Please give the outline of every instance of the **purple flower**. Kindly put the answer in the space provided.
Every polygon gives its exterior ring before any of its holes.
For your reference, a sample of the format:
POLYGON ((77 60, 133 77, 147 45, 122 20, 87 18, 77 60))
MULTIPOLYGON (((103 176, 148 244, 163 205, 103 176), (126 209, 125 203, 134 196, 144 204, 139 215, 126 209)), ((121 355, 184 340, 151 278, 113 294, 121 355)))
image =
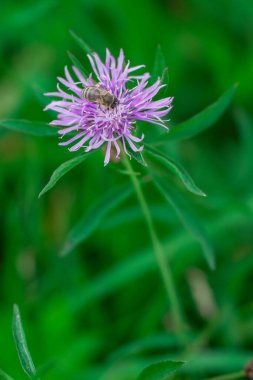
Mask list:
POLYGON ((69 151, 75 151, 83 147, 86 152, 105 146, 105 152, 104 165, 107 165, 111 157, 112 150, 116 153, 116 159, 120 157, 121 148, 131 157, 130 151, 141 152, 143 148, 142 142, 144 135, 136 137, 136 120, 141 120, 167 128, 162 118, 170 111, 173 98, 169 97, 159 100, 152 100, 163 86, 159 77, 154 84, 148 87, 149 72, 138 76, 135 71, 145 66, 130 67, 130 62, 124 64, 124 54, 122 48, 117 61, 111 54, 107 48, 105 64, 102 62, 97 54, 87 55, 96 77, 96 81, 92 78, 92 74, 86 79, 75 66, 71 67, 78 80, 72 78, 67 67, 65 67, 65 78, 58 77, 59 82, 65 86, 65 90, 61 89, 59 83, 57 86, 58 92, 46 93, 45 95, 61 98, 61 100, 53 100, 44 110, 55 110, 58 114, 58 118, 49 124, 61 127, 58 131, 62 138, 70 133, 70 138, 59 145, 70 146, 69 151), (104 94, 108 92, 110 97, 115 99, 116 103, 108 107, 98 100, 90 101, 85 96, 85 88, 93 86, 104 94))

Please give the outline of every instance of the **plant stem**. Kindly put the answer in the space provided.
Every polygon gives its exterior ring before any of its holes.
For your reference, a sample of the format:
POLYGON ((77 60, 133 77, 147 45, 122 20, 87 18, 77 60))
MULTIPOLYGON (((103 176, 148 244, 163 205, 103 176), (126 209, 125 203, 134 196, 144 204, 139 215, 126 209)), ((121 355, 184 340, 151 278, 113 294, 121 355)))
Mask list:
POLYGON ((185 343, 184 333, 183 335, 184 325, 181 310, 176 293, 175 288, 173 281, 171 271, 168 262, 166 261, 165 254, 163 247, 160 242, 157 236, 151 215, 145 198, 139 181, 134 172, 130 161, 126 155, 124 155, 123 160, 126 168, 132 181, 134 187, 144 215, 146 221, 152 244, 153 248, 160 270, 161 274, 171 306, 171 310, 174 324, 177 331, 181 340, 181 343, 185 343))
POLYGON ((241 372, 235 372, 230 374, 220 375, 222 376, 213 377, 206 380, 229 380, 236 379, 245 378, 246 376, 244 371, 239 371, 241 372))

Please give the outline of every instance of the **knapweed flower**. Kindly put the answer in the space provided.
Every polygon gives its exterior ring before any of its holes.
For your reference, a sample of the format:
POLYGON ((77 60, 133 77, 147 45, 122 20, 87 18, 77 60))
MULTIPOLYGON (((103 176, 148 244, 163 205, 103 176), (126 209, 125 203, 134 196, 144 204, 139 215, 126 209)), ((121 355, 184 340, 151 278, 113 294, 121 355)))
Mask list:
POLYGON ((58 114, 57 120, 52 121, 50 125, 60 127, 59 134, 63 137, 70 134, 70 138, 59 145, 68 146, 70 151, 75 151, 83 147, 86 152, 105 146, 105 155, 104 164, 107 165, 111 157, 112 150, 116 153, 116 158, 120 157, 121 149, 131 157, 131 152, 141 152, 143 148, 142 142, 145 135, 136 137, 136 121, 140 120, 167 128, 162 118, 170 111, 173 98, 169 97, 159 100, 152 100, 163 86, 159 77, 153 85, 148 86, 149 72, 138 76, 135 72, 145 65, 130 67, 130 62, 125 64, 123 49, 116 60, 107 49, 106 52, 106 59, 104 64, 96 53, 87 55, 96 78, 94 81, 91 73, 86 79, 77 67, 73 66, 72 68, 77 80, 72 77, 67 67, 65 67, 65 78, 58 77, 60 83, 65 87, 64 91, 58 83, 57 87, 58 91, 44 94, 62 99, 52 101, 44 110, 55 110, 58 114), (115 102, 106 102, 106 92, 110 99, 114 98, 115 102), (88 87, 92 88, 90 94, 95 97, 87 96, 88 87))

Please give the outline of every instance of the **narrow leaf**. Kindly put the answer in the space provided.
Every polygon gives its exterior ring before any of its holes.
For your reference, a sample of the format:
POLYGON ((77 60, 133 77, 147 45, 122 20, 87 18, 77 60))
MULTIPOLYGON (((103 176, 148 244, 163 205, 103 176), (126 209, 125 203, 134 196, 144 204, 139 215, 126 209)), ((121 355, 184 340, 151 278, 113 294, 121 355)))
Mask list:
POLYGON ((214 124, 221 116, 229 105, 233 97, 236 90, 237 85, 233 85, 230 89, 225 92, 217 101, 190 119, 178 125, 172 126, 169 133, 164 135, 160 138, 159 137, 159 142, 163 142, 167 141, 188 139, 202 132, 214 124))
POLYGON ((136 152, 132 151, 131 153, 131 157, 135 159, 138 163, 145 167, 147 167, 147 165, 145 161, 141 152, 136 152))
POLYGON ((68 51, 69 52, 67 52, 70 59, 75 67, 80 71, 84 78, 88 77, 89 74, 88 73, 84 67, 81 63, 72 53, 68 51))
POLYGON ((179 361, 178 361, 165 360, 160 362, 152 364, 145 368, 141 373, 138 378, 138 380, 159 380, 163 379, 168 376, 174 371, 180 368, 181 366, 185 364, 185 362, 179 361))
POLYGON ((166 334, 162 333, 153 334, 139 339, 132 342, 128 343, 122 345, 109 355, 109 363, 117 362, 128 356, 133 355, 145 353, 146 356, 148 352, 153 352, 156 350, 160 350, 164 349, 165 350, 174 349, 180 345, 179 341, 176 335, 172 333, 167 332, 166 334))
POLYGON ((13 321, 12 328, 14 340, 20 361, 22 367, 24 371, 29 377, 33 379, 36 375, 36 370, 29 351, 28 348, 26 341, 25 334, 23 328, 20 314, 19 309, 17 305, 14 305, 13 312, 13 321))
POLYGON ((155 82, 159 76, 161 78, 161 82, 165 84, 168 84, 169 80, 168 69, 164 55, 162 49, 160 45, 158 45, 156 51, 154 65, 152 75, 152 82, 155 82))
POLYGON ((86 54, 91 54, 92 52, 92 50, 87 43, 74 32, 71 29, 70 33, 73 38, 81 48, 86 54))
POLYGON ((53 187, 54 187, 57 182, 68 172, 81 163, 85 160, 86 160, 89 155, 94 152, 90 152, 74 158, 63 163, 54 171, 45 187, 43 188, 39 194, 39 198, 53 187))
MULTIPOLYGON (((140 282, 142 277, 146 274, 156 269, 157 264, 152 251, 149 246, 141 251, 134 252, 134 254, 119 262, 115 265, 110 267, 95 277, 84 287, 76 294, 70 293, 69 298, 70 309, 74 314, 79 313, 86 308, 88 303, 94 300, 98 301, 118 290, 121 289, 129 283, 140 282)), ((195 265, 199 263, 199 257, 188 256, 189 251, 196 250, 198 242, 194 236, 184 231, 184 229, 177 229, 169 235, 169 236, 163 243, 165 255, 170 261, 176 258, 181 261, 184 268, 187 268, 188 258, 190 265, 195 265)), ((221 213, 219 217, 215 220, 209 220, 209 227, 210 235, 215 238, 220 240, 224 239, 224 225, 226 229, 232 228, 236 225, 240 225, 249 221, 249 215, 245 215, 241 208, 237 210, 230 208, 228 214, 221 213)), ((122 221, 118 220, 118 226, 122 225, 122 221)))
POLYGON ((198 241, 202 248, 204 256, 210 268, 213 269, 215 268, 215 259, 212 247, 207 237, 204 229, 199 221, 188 208, 182 197, 177 193, 163 180, 161 178, 153 177, 154 183, 159 191, 164 197, 174 208, 177 213, 183 224, 189 231, 198 241))
POLYGON ((48 123, 44 122, 37 122, 25 120, 12 119, 9 119, 5 120, 1 120, 0 123, 0 127, 5 128, 11 130, 20 132, 36 136, 44 137, 51 136, 56 136, 58 133, 56 128, 52 127, 49 126, 48 123))
POLYGON ((160 153, 160 152, 148 146, 145 146, 145 151, 149 153, 153 156, 155 157, 162 163, 171 171, 179 177, 179 178, 187 189, 188 190, 193 193, 200 196, 206 196, 206 195, 195 183, 191 177, 183 167, 178 163, 166 156, 164 153, 160 153))
POLYGON ((97 203, 91 207, 90 211, 77 223, 67 236, 67 240, 61 252, 61 255, 65 255, 72 251, 76 246, 85 240, 94 232, 101 222, 106 215, 121 203, 131 194, 133 190, 132 186, 125 186, 113 190, 113 191, 108 194, 101 200, 97 203))
POLYGON ((13 380, 13 378, 11 377, 2 370, 0 368, 0 380, 13 380))

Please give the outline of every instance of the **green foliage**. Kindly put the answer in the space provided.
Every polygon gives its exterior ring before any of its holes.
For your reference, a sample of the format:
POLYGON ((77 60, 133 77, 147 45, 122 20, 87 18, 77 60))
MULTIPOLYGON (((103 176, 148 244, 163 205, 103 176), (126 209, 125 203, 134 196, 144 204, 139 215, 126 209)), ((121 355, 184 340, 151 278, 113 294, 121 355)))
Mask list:
POLYGON ((155 157, 178 177, 182 182, 188 191, 200 196, 206 196, 206 194, 201 190, 196 185, 191 177, 183 167, 178 163, 177 163, 168 157, 164 154, 152 148, 153 147, 146 146, 145 150, 153 156, 155 157))
MULTIPOLYGON (((11 335, 11 310, 14 300, 22 307, 27 340, 35 363, 48 363, 35 368, 41 380, 135 380, 141 371, 154 363, 188 360, 186 365, 166 376, 178 380, 200 380, 240 371, 252 357, 253 330, 251 284, 253 265, 252 246, 253 177, 252 52, 252 0, 242 0, 154 2, 123 0, 119 2, 78 0, 74 3, 66 1, 25 2, 1 2, 0 45, 1 80, 0 85, 0 142, 1 160, 0 193, 1 198, 0 279, 1 311, 0 315, 1 379, 7 380, 28 378, 20 366, 11 335), (76 65, 87 76, 91 70, 86 54, 95 51, 104 59, 106 47, 116 56, 121 46, 132 65, 146 64, 146 70, 151 73, 151 84, 159 75, 166 85, 156 97, 174 96, 169 133, 154 125, 139 123, 136 134, 145 133, 143 156, 137 154, 132 161, 133 171, 125 170, 121 162, 113 163, 104 168, 101 154, 89 156, 84 165, 78 165, 87 155, 74 157, 64 147, 58 148, 57 129, 48 125, 55 116, 52 111, 42 112, 49 100, 43 93, 55 90, 57 76, 62 75, 64 66, 76 65), (141 182, 155 229, 169 263, 184 317, 186 346, 182 347, 158 270, 140 205, 134 195, 129 176, 134 173, 141 182), (58 253, 68 240, 74 253, 59 258, 58 253), (42 191, 54 189, 38 201, 37 195, 51 175, 50 181, 42 191), (208 270, 205 260, 213 267, 215 261, 215 270, 208 270), (239 83, 236 95, 231 83, 239 83), (203 198, 202 189, 208 196, 203 198)), ((33 377, 34 369, 26 345, 19 345, 25 335, 21 328, 16 336, 25 366, 33 377)))
POLYGON ((57 134, 57 129, 48 126, 48 123, 42 122, 34 122, 26 120, 18 120, 11 119, 7 120, 4 120, 0 121, 0 127, 8 129, 14 131, 22 132, 23 133, 41 137, 54 136, 58 135, 57 134))
POLYGON ((8 375, 3 371, 0 369, 0 379, 3 380, 13 380, 13 378, 8 375))
POLYGON ((112 191, 93 205, 88 212, 71 230, 67 236, 66 241, 63 247, 61 254, 65 255, 70 252, 79 244, 84 241, 96 230, 99 225, 103 220, 107 214, 124 201, 132 192, 132 188, 128 186, 123 186, 112 190, 112 191))
POLYGON ((164 197, 175 209, 177 213, 183 224, 189 231, 199 242, 202 248, 205 258, 211 269, 215 269, 215 261, 212 247, 207 237, 204 229, 200 222, 194 215, 192 211, 189 211, 186 203, 180 195, 174 190, 162 179, 158 178, 154 178, 154 182, 158 189, 164 197))
POLYGON ((164 54, 160 45, 159 44, 156 50, 154 65, 152 73, 152 79, 154 83, 156 81, 158 77, 162 79, 161 80, 162 84, 166 85, 167 88, 169 84, 168 66, 167 68, 166 60, 164 54))
POLYGON ((86 153, 86 154, 76 157, 63 163, 54 171, 45 187, 43 188, 39 194, 39 198, 48 191, 55 186, 55 185, 60 179, 63 176, 68 172, 88 158, 88 156, 92 153, 86 153))
POLYGON ((141 373, 138 378, 138 380, 158 380, 168 378, 170 374, 181 367, 184 363, 185 362, 166 360, 168 361, 157 362, 159 363, 152 364, 145 368, 141 373))
POLYGON ((133 152, 133 154, 131 154, 131 158, 132 157, 140 164, 145 167, 148 165, 146 163, 141 152, 133 152))
POLYGON ((20 314, 19 309, 17 305, 14 305, 13 312, 13 318, 12 329, 14 340, 18 354, 21 365, 24 371, 31 379, 35 379, 36 377, 36 370, 31 356, 27 345, 25 334, 23 328, 20 314))
POLYGON ((177 140, 188 139, 204 131, 208 128, 215 124, 230 104, 235 92, 237 86, 235 85, 228 90, 214 103, 190 119, 176 126, 172 127, 169 134, 165 134, 160 138, 160 142, 164 142, 167 140, 177 140))
POLYGON ((88 76, 88 72, 87 71, 78 59, 70 52, 68 52, 68 55, 73 65, 78 68, 78 69, 84 77, 87 77, 88 76))
POLYGON ((78 36, 77 35, 75 32, 71 31, 70 32, 71 35, 75 41, 86 54, 91 54, 92 52, 92 50, 84 40, 78 36))

